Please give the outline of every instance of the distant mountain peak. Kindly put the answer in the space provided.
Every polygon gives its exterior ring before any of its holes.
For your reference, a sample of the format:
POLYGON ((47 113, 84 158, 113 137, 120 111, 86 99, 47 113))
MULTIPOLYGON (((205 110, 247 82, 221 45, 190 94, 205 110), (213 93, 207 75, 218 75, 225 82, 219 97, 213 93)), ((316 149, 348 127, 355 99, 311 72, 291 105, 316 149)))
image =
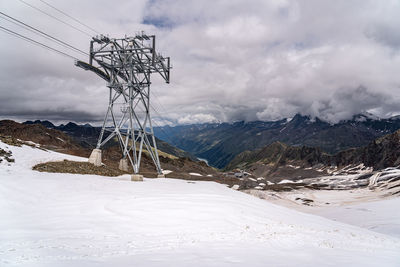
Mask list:
POLYGON ((69 122, 65 125, 68 126, 79 126, 75 123, 73 122, 69 122))
POLYGON ((391 120, 400 120, 400 115, 396 115, 389 118, 391 120))
POLYGON ((365 111, 359 114, 353 115, 352 121, 363 122, 369 120, 381 120, 381 118, 371 113, 365 111))
POLYGON ((42 120, 44 121, 38 120, 34 120, 36 121, 27 121, 22 124, 24 124, 28 125, 33 124, 39 124, 43 125, 48 128, 55 128, 56 126, 54 124, 47 120, 42 120))
POLYGON ((307 115, 303 115, 299 113, 298 113, 291 119, 294 120, 300 120, 302 121, 311 120, 311 116, 307 115))

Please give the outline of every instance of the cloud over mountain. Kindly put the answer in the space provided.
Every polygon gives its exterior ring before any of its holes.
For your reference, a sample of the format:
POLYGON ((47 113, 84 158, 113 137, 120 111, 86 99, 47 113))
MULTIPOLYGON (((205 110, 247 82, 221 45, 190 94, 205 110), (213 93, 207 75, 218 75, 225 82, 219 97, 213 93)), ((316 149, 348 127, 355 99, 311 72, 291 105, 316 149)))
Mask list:
MULTIPOLYGON (((215 121, 252 120, 269 120, 292 116, 297 113, 315 116, 334 122, 348 118, 363 111, 370 111, 380 116, 388 116, 400 113, 400 77, 398 73, 400 62, 399 50, 400 46, 400 3, 396 1, 264 1, 215 0, 211 1, 154 0, 150 1, 124 1, 114 6, 104 1, 66 3, 54 1, 55 5, 80 18, 97 29, 116 37, 141 30, 157 34, 157 49, 172 58, 173 68, 171 72, 171 84, 167 85, 155 77, 153 85, 155 116, 158 123, 183 123, 215 121)), ((2 49, 0 100, 0 115, 38 116, 44 119, 43 114, 59 114, 59 119, 82 121, 102 120, 107 99, 105 84, 92 74, 76 68, 71 61, 52 54, 1 33, 3 41, 0 45, 2 49)), ((40 26, 86 50, 89 44, 89 39, 59 25, 16 2, 6 4, 4 11, 40 26)))

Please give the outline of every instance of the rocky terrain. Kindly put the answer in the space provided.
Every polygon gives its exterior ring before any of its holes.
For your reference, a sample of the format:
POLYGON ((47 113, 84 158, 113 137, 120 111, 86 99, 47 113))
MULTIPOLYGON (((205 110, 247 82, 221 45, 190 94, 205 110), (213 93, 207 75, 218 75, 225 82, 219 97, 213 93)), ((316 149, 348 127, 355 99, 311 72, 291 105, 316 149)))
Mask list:
POLYGON ((10 162, 14 162, 14 159, 12 157, 12 152, 7 150, 3 149, 0 148, 0 163, 4 161, 10 162))
POLYGON ((70 154, 80 156, 84 156, 89 152, 84 149, 76 142, 69 136, 62 132, 54 129, 49 129, 42 125, 38 124, 27 125, 23 124, 10 120, 2 120, 0 123, 0 138, 4 141, 14 143, 20 145, 27 142, 20 142, 23 141, 27 141, 32 142, 36 144, 40 144, 42 148, 53 150, 58 152, 70 154))
POLYGON ((258 150, 252 151, 246 151, 239 154, 227 165, 226 169, 229 170, 237 168, 242 169, 256 176, 268 177, 273 181, 279 181, 283 179, 296 180, 306 177, 315 177, 333 174, 338 174, 342 171, 352 175, 351 171, 358 171, 366 169, 379 170, 390 167, 400 166, 400 130, 390 134, 386 135, 375 140, 366 146, 342 151, 333 155, 323 152, 318 148, 302 146, 301 147, 289 146, 280 142, 276 142, 258 150))
MULTIPOLYGON (((324 152, 317 148, 307 147, 295 147, 277 142, 258 150, 242 152, 228 164, 227 169, 233 169, 233 173, 241 172, 248 175, 239 178, 239 182, 232 187, 260 197, 280 202, 285 199, 284 204, 297 203, 302 205, 311 206, 317 197, 312 192, 319 191, 323 192, 343 190, 353 193, 356 189, 358 193, 353 195, 354 201, 365 198, 377 199, 400 195, 400 130, 384 136, 363 147, 347 150, 331 155, 324 152), (299 196, 292 200, 293 195, 299 196), (287 194, 284 192, 293 192, 287 194)), ((350 193, 346 198, 353 198, 350 193)))
POLYGON ((160 139, 167 140, 173 145, 208 161, 210 165, 223 169, 236 155, 247 150, 260 149, 277 141, 294 146, 320 147, 321 152, 334 153, 351 148, 365 146, 381 136, 392 133, 400 128, 400 116, 384 119, 380 119, 366 113, 355 115, 352 119, 333 124, 318 119, 298 114, 292 118, 270 122, 256 121, 252 122, 216 123, 203 124, 156 127, 155 132, 160 139))
POLYGON ((118 176, 122 175, 126 173, 117 169, 106 166, 108 165, 96 166, 88 162, 80 162, 74 161, 65 160, 61 161, 54 161, 42 163, 36 165, 31 169, 42 172, 60 173, 83 174, 90 174, 106 176, 118 176))
MULTIPOLYGON (((93 145, 89 142, 84 143, 82 140, 90 140, 89 136, 95 133, 97 128, 87 126, 74 126, 71 122, 67 128, 61 126, 65 131, 58 130, 53 124, 47 121, 36 123, 32 123, 28 122, 23 124, 9 120, 0 121, 0 140, 7 144, 21 146, 22 144, 34 146, 43 149, 47 149, 76 156, 89 157, 93 145), (83 138, 76 138, 80 136, 83 138)), ((177 149, 168 144, 165 144, 158 147, 164 147, 167 151, 159 150, 161 164, 164 170, 167 170, 167 176, 192 180, 214 180, 218 179, 220 173, 216 170, 203 162, 197 161, 184 157, 178 157, 186 154, 179 149, 177 149), (172 151, 176 155, 168 154, 172 151)), ((115 173, 119 174, 118 165, 122 155, 116 142, 106 147, 102 152, 102 161, 108 167, 107 172, 115 173)), ((35 167, 39 170, 76 173, 83 173, 81 164, 76 164, 72 166, 67 162, 62 163, 51 163, 35 167)), ((157 174, 151 159, 144 150, 141 165, 141 173, 149 177, 156 177, 157 174)), ((1 160, 12 160, 6 151, 1 151, 1 160)), ((102 175, 108 175, 102 170, 102 175)), ((94 173, 99 170, 95 170, 90 173, 94 173)))
MULTIPOLYGON (((293 146, 277 141, 270 144, 260 149, 240 153, 228 163, 223 173, 209 166, 204 162, 194 161, 186 157, 177 156, 186 153, 168 144, 164 146, 167 151, 160 150, 160 161, 167 177, 194 180, 216 181, 241 190, 262 190, 281 192, 306 188, 312 190, 363 188, 369 185, 371 177, 378 175, 382 178, 387 168, 400 166, 400 130, 378 138, 367 145, 362 147, 348 149, 332 155, 319 148, 304 146, 293 146)), ((51 123, 46 121, 29 122, 22 124, 10 121, 0 121, 0 135, 7 136, 16 142, 24 141, 43 148, 86 157, 90 154, 92 143, 97 139, 90 136, 95 134, 97 128, 86 125, 77 125, 69 122, 66 126, 55 126, 51 123), (56 129, 61 127, 64 131, 56 129)), ((103 152, 103 163, 107 165, 108 170, 91 170, 90 173, 95 173, 99 171, 104 175, 109 172, 113 175, 119 175, 118 164, 121 156, 118 145, 109 145, 103 152)), ((35 167, 41 171, 81 173, 82 166, 72 165, 68 162, 48 163, 35 167)), ((151 160, 145 150, 142 161, 141 173, 148 177, 157 177, 151 160)))
MULTIPOLYGON (((53 129, 58 130, 64 133, 69 136, 77 143, 81 146, 85 148, 92 149, 96 146, 101 129, 101 127, 93 127, 92 125, 88 124, 81 125, 71 122, 57 126, 51 122, 46 120, 38 120, 34 121, 27 121, 22 124, 27 125, 36 125, 40 124, 49 129, 53 129)), ((191 154, 187 152, 177 148, 171 145, 166 142, 156 138, 157 147, 162 151, 169 154, 173 155, 177 157, 185 158, 189 158, 193 160, 193 161, 197 161, 197 158, 191 154)), ((112 146, 117 144, 117 142, 112 142, 106 146, 112 146)))

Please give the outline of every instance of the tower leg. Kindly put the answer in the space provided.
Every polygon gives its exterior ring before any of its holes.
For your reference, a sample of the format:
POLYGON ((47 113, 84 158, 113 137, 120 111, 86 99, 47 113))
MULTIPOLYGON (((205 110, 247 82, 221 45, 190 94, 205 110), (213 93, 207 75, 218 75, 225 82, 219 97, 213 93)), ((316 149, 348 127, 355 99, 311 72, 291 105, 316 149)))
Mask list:
POLYGON ((94 164, 96 166, 100 166, 102 165, 101 156, 102 152, 101 154, 101 149, 96 149, 98 148, 94 149, 93 149, 90 156, 88 160, 88 162, 94 164))

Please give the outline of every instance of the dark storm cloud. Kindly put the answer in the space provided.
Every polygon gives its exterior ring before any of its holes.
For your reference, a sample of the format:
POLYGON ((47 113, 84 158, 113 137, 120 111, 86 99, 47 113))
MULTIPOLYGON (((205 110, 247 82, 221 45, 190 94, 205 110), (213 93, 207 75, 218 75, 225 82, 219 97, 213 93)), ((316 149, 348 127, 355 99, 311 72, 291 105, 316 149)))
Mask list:
MULTIPOLYGON (((349 118, 356 113, 369 111, 381 116, 388 116, 400 113, 400 75, 400 55, 398 51, 400 43, 400 3, 396 1, 300 1, 291 0, 269 1, 212 0, 198 1, 185 0, 119 1, 117 6, 109 1, 75 1, 68 2, 55 0, 53 4, 74 15, 102 32, 114 37, 134 34, 141 30, 157 35, 157 49, 172 59, 171 84, 167 85, 155 77, 152 90, 154 94, 153 105, 159 114, 154 114, 158 123, 198 123, 211 121, 270 120, 290 117, 297 113, 315 116, 334 122, 349 118)), ((0 116, 14 116, 22 118, 60 119, 91 122, 101 120, 105 110, 107 97, 105 84, 93 74, 76 68, 71 60, 25 43, 0 32, 2 40, 0 47, 2 59, 0 63, 0 116)), ((89 38, 36 13, 17 2, 0 3, 3 11, 24 20, 61 38, 84 50, 88 50, 89 38)), ((4 21, 0 21, 1 25, 18 29, 4 21)), ((40 5, 40 1, 32 1, 36 5, 40 5)))

